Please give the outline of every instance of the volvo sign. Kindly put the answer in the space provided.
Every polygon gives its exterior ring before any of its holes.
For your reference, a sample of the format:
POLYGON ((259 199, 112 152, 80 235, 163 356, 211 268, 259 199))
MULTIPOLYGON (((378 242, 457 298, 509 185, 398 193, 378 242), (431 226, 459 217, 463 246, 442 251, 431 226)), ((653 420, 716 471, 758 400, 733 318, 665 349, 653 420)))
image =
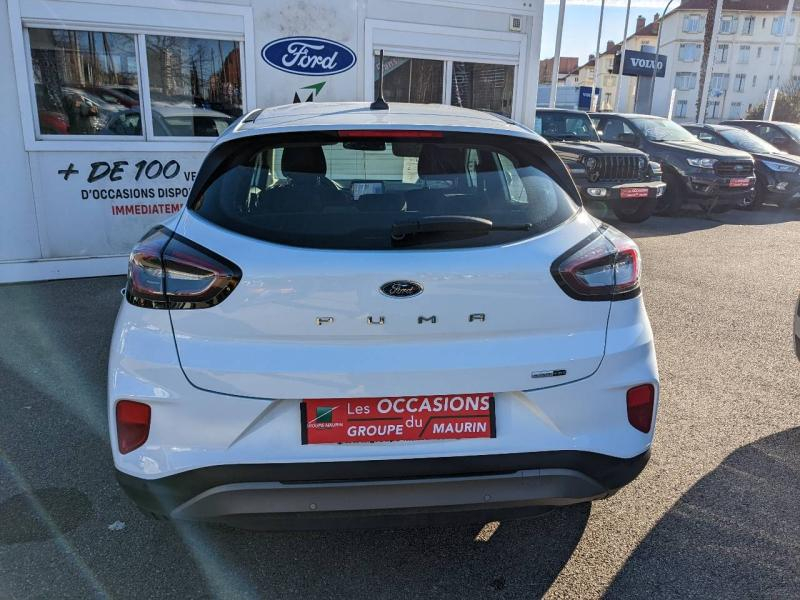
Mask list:
POLYGON ((656 56, 654 53, 626 50, 624 56, 624 63, 622 71, 622 75, 637 76, 652 76, 655 68, 656 70, 656 77, 665 77, 667 56, 659 54, 656 66, 656 56))

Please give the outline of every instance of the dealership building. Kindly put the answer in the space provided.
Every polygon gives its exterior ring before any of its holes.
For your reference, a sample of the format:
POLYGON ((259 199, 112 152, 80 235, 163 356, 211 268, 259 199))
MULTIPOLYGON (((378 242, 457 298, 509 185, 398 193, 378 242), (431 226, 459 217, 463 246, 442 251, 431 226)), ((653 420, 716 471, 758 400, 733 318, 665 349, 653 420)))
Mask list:
POLYGON ((208 1, 178 0, 7 0, 8 12, 0 12, 0 77, 7 89, 0 114, 0 182, 0 282, 117 274, 125 272, 128 251, 146 230, 182 208, 204 156, 216 137, 235 119, 255 109, 294 102, 373 100, 378 80, 377 52, 384 50, 384 88, 387 101, 443 103, 496 112, 532 126, 536 101, 543 0, 248 0, 208 1))

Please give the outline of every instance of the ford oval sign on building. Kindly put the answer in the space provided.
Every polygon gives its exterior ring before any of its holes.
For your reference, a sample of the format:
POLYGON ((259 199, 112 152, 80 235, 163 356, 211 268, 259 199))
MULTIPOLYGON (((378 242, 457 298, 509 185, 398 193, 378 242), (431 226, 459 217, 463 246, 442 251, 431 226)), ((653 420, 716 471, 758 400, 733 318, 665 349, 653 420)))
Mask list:
POLYGON ((351 49, 344 45, 334 41, 315 37, 291 37, 275 40, 264 46, 261 51, 261 55, 265 62, 276 68, 285 72, 301 75, 316 76, 337 74, 346 71, 354 66, 356 62, 356 55, 351 49))

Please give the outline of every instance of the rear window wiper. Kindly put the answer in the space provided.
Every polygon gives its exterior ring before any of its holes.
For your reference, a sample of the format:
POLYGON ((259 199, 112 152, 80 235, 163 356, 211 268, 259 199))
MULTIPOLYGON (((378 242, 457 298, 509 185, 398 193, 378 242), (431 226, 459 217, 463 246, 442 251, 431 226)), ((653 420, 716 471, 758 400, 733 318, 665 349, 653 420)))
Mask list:
POLYGON ((420 233, 449 232, 479 233, 491 231, 529 231, 532 227, 532 223, 521 223, 506 225, 495 225, 491 220, 478 217, 462 215, 441 215, 424 217, 419 219, 397 222, 392 225, 392 238, 399 238, 406 235, 420 233))

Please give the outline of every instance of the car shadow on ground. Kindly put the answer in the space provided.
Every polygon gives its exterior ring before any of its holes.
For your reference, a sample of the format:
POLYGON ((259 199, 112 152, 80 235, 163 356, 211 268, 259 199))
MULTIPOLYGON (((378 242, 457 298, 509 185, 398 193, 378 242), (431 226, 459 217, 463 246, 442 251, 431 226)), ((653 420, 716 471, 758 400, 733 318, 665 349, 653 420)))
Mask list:
POLYGON ((769 436, 734 451, 718 467, 695 484, 656 525, 632 554, 607 591, 607 598, 797 598, 800 593, 800 426, 769 436))
POLYGON ((772 205, 764 205, 758 210, 751 211, 731 210, 727 212, 709 214, 697 207, 685 207, 674 217, 653 216, 641 223, 625 223, 616 218, 612 210, 601 203, 592 203, 586 207, 591 214, 623 231, 628 235, 637 238, 659 237, 712 229, 719 226, 728 225, 762 226, 794 221, 800 221, 800 209, 786 209, 772 205))
POLYGON ((184 540, 202 544, 203 551, 194 558, 209 583, 211 596, 225 596, 233 586, 239 597, 358 598, 537 598, 544 595, 570 558, 584 531, 590 512, 588 503, 554 510, 540 517, 474 525, 383 530, 357 530, 263 533, 229 529, 221 526, 175 525, 184 540), (225 572, 223 579, 208 576, 225 572))

